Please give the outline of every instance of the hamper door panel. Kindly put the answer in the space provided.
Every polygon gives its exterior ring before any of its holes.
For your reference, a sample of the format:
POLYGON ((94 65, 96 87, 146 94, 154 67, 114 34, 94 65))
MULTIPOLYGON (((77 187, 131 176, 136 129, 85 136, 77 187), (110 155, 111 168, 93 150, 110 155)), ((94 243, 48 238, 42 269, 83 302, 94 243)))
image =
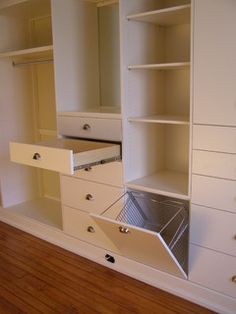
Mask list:
POLYGON ((106 218, 97 215, 91 214, 91 215, 97 224, 105 233, 124 256, 128 257, 148 265, 182 278, 187 278, 185 273, 172 253, 168 247, 161 238, 159 234, 151 231, 145 230, 125 224, 106 218))

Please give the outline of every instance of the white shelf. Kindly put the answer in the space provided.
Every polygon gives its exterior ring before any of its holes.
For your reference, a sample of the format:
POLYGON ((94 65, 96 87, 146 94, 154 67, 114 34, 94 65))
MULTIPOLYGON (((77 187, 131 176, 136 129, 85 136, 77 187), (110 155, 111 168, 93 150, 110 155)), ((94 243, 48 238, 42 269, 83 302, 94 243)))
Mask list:
POLYGON ((149 64, 131 65, 128 66, 128 69, 131 70, 140 70, 144 69, 163 70, 180 69, 189 67, 190 66, 190 62, 177 62, 173 63, 167 63, 149 64))
POLYGON ((28 0, 1 0, 0 3, 0 10, 3 9, 10 7, 26 2, 30 1, 28 0))
POLYGON ((188 175, 183 173, 168 171, 160 171, 149 176, 143 177, 126 183, 126 187, 138 190, 169 196, 189 200, 188 191, 188 175))
POLYGON ((105 107, 99 106, 101 107, 87 108, 86 111, 62 111, 57 113, 58 116, 61 116, 66 117, 64 116, 73 117, 87 117, 112 119, 121 119, 121 111, 120 107, 105 107))
POLYGON ((137 117, 128 118, 128 121, 132 122, 149 123, 155 123, 170 124, 185 125, 189 125, 189 118, 186 116, 180 116, 162 115, 155 115, 151 116, 137 117))
POLYGON ((183 5, 179 6, 152 11, 136 14, 131 15, 127 16, 127 19, 133 21, 137 21, 151 23, 164 26, 184 24, 189 24, 190 22, 190 13, 191 5, 183 5))
POLYGON ((53 46, 51 45, 46 45, 48 46, 44 46, 38 47, 25 49, 12 51, 2 52, 0 52, 0 58, 19 57, 29 57, 33 56, 35 58, 39 58, 43 57, 52 56, 53 48, 53 46))
POLYGON ((61 205, 59 201, 54 200, 46 198, 41 198, 26 202, 10 207, 7 208, 7 212, 15 214, 22 216, 32 219, 49 226, 62 230, 62 222, 61 205))

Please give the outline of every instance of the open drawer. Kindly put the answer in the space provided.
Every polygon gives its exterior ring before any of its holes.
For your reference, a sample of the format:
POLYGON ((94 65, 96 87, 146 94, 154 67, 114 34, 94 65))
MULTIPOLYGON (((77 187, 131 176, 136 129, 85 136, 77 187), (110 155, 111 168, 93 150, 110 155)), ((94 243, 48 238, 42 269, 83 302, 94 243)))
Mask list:
POLYGON ((116 144, 100 142, 81 140, 60 138, 34 144, 15 143, 11 141, 10 145, 10 155, 11 161, 26 165, 60 172, 66 174, 74 174, 74 170, 76 170, 97 164, 109 162, 120 159, 120 145, 116 144))
POLYGON ((90 214, 91 216, 103 231, 110 239, 119 250, 121 254, 127 257, 138 261, 182 278, 187 278, 188 260, 188 217, 187 202, 183 202, 176 199, 172 199, 158 195, 154 195, 147 193, 141 193, 133 191, 129 191, 123 195, 120 199, 100 215, 90 214))

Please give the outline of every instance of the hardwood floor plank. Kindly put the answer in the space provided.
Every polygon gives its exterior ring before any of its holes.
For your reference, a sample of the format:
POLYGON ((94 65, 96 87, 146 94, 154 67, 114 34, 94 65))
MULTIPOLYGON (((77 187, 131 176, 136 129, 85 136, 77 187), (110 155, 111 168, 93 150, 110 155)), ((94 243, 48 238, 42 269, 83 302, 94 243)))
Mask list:
MULTIPOLYGON (((213 312, 209 310, 150 286, 88 260, 73 253, 66 251, 61 248, 34 237, 20 230, 0 222, 0 243, 1 247, 0 256, 0 264, 4 266, 2 270, 8 274, 11 281, 5 282, 7 291, 15 278, 15 293, 19 289, 23 289, 23 295, 29 295, 28 307, 33 305, 51 313, 100 313, 104 314, 123 313, 154 313, 171 314, 175 313, 188 314, 208 314, 213 312)), ((6 297, 2 296, 6 303, 9 301, 6 297)), ((0 279, 4 275, 0 270, 0 279)))

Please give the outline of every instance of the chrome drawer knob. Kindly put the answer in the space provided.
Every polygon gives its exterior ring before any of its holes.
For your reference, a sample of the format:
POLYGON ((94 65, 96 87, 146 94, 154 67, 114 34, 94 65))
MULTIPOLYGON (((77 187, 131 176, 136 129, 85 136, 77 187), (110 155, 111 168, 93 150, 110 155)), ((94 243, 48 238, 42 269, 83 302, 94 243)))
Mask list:
POLYGON ((95 233, 95 230, 93 226, 88 226, 87 229, 87 231, 91 233, 95 233))
POLYGON ((90 130, 91 128, 89 124, 84 124, 83 126, 83 130, 90 130))
POLYGON ((41 155, 38 153, 34 153, 33 158, 35 160, 41 160, 41 155))
POLYGON ((234 275, 231 279, 233 283, 236 283, 236 275, 234 275))
POLYGON ((86 167, 84 170, 88 172, 92 170, 92 167, 88 166, 90 167, 86 167))
POLYGON ((90 200, 88 201, 93 200, 94 200, 93 195, 89 194, 87 194, 85 198, 87 199, 85 200, 90 200))
POLYGON ((129 229, 126 227, 120 226, 119 229, 120 233, 126 234, 130 233, 129 229))

